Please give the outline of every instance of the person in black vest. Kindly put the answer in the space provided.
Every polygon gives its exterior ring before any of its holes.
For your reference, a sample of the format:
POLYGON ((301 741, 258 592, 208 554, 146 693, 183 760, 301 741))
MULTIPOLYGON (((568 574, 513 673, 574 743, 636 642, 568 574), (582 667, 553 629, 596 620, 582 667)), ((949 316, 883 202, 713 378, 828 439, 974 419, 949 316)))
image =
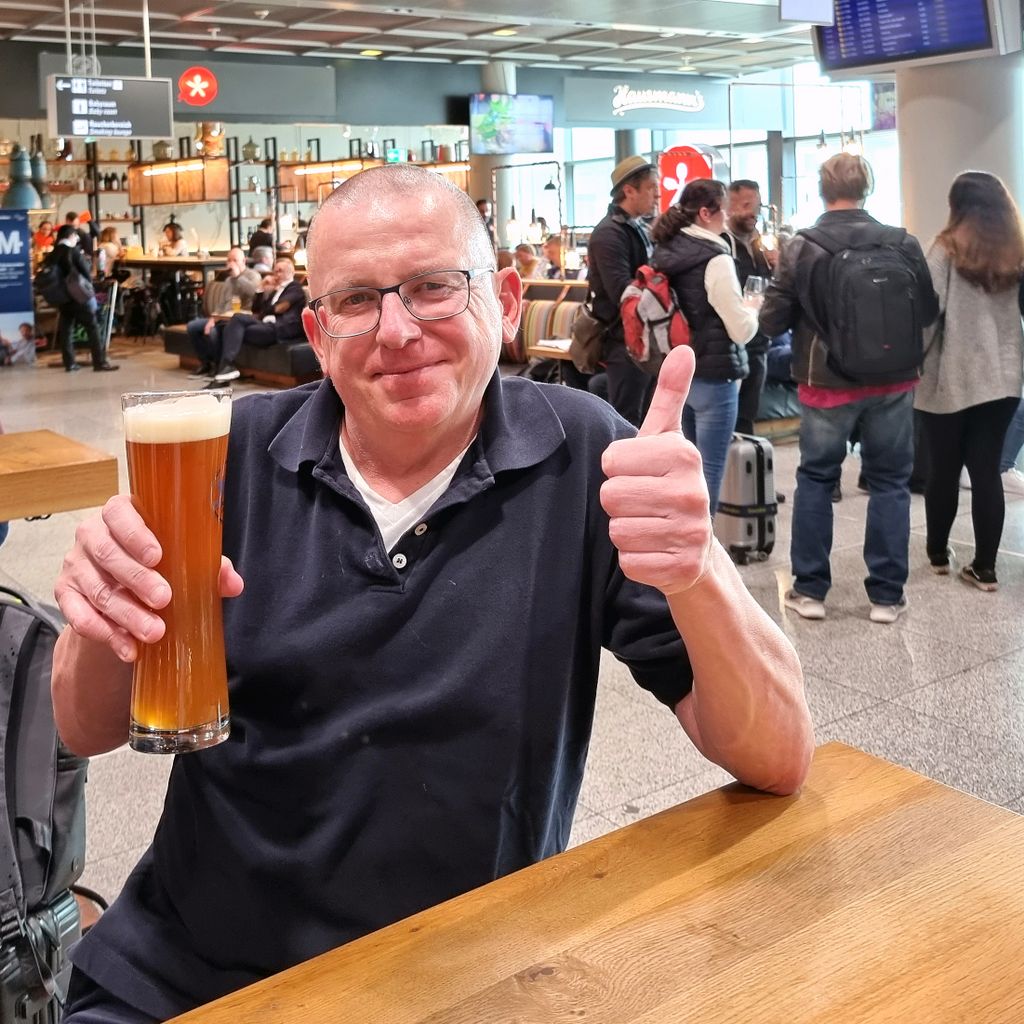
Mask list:
MULTIPOLYGON (((833 490, 838 482, 852 432, 859 429, 863 472, 870 491, 865 531, 864 558, 869 573, 864 584, 871 604, 870 621, 891 624, 905 611, 910 527, 910 478, 914 458, 912 394, 920 376, 916 366, 906 372, 902 381, 867 385, 843 376, 832 366, 822 324, 829 321, 822 311, 833 301, 828 283, 833 256, 804 231, 787 244, 761 310, 760 329, 772 338, 792 328, 792 371, 801 404, 800 457, 794 502, 791 545, 793 588, 784 596, 784 604, 805 619, 820 620, 826 618, 825 599, 831 585, 830 553, 833 534, 833 490)), ((828 159, 819 170, 819 187, 826 211, 816 224, 813 232, 843 246, 878 247, 897 244, 908 266, 914 270, 916 315, 921 326, 929 326, 937 317, 938 301, 921 247, 914 237, 881 224, 862 209, 875 181, 869 164, 861 157, 843 153, 828 159)), ((892 337, 889 344, 908 343, 910 339, 892 337)))
POLYGON ((271 216, 262 220, 249 239, 249 257, 252 258, 256 255, 257 248, 265 247, 273 250, 274 244, 274 236, 273 232, 274 224, 274 220, 271 216))
MULTIPOLYGON (((91 349, 93 369, 97 372, 118 370, 118 366, 109 362, 106 358, 96 319, 97 305, 95 297, 83 302, 69 298, 58 307, 57 342, 61 349, 64 368, 68 372, 76 371, 80 368, 75 358, 72 335, 75 323, 81 325, 85 331, 91 349)), ((75 269, 87 282, 91 277, 91 266, 79 247, 80 236, 75 226, 69 221, 58 230, 56 246, 46 259, 55 262, 65 279, 75 269)))
MULTIPOLYGON (((723 236, 729 245, 735 260, 739 285, 742 291, 750 277, 762 277, 767 284, 777 260, 777 252, 764 249, 757 226, 762 206, 760 187, 756 180, 736 179, 728 187, 728 200, 725 231, 723 236)), ((759 332, 746 346, 749 368, 749 373, 740 386, 735 430, 741 433, 752 434, 762 391, 765 383, 767 354, 770 342, 767 336, 759 332)))
POLYGON ((612 171, 612 200, 607 213, 591 234, 588 246, 588 258, 592 310, 597 319, 608 325, 604 343, 604 351, 610 404, 628 421, 639 427, 654 380, 636 365, 627 354, 619 309, 622 293, 634 278, 638 267, 649 262, 652 249, 646 219, 657 212, 659 191, 656 167, 640 156, 632 156, 620 162, 612 171))
POLYGON ((697 360, 693 383, 683 413, 683 433, 700 451, 712 509, 716 510, 728 449, 736 421, 739 383, 749 373, 745 346, 757 333, 757 312, 744 302, 731 252, 722 237, 724 228, 726 187, 720 182, 702 178, 686 185, 678 201, 656 223, 653 234, 656 245, 653 262, 658 269, 668 274, 681 309, 691 327, 692 344, 697 360))

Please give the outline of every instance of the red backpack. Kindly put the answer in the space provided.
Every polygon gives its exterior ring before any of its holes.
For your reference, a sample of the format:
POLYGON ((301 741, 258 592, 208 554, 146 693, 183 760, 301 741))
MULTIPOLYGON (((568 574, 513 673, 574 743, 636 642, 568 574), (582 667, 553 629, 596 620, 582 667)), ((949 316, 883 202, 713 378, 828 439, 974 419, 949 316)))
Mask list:
POLYGON ((624 291, 620 300, 620 314, 624 329, 626 350, 635 363, 646 372, 655 376, 659 373, 662 364, 670 349, 691 343, 691 333, 689 325, 679 306, 676 296, 665 274, 647 265, 640 265, 634 280, 624 291))

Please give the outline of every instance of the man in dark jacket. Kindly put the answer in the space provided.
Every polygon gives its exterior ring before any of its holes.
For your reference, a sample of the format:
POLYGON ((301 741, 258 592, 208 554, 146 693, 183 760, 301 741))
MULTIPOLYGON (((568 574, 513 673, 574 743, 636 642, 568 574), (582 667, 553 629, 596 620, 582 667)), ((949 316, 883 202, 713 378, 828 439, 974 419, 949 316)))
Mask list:
MULTIPOLYGON (((797 383, 802 412, 799 465, 794 503, 791 548, 793 587, 785 596, 785 604, 806 619, 823 619, 831 577, 829 560, 833 530, 832 492, 840 476, 850 434, 859 430, 863 471, 869 490, 864 555, 868 570, 865 586, 871 603, 870 620, 879 623, 893 623, 908 606, 903 591, 908 572, 910 478, 913 461, 912 391, 919 376, 917 368, 909 370, 901 381, 866 386, 839 374, 828 360, 828 349, 821 335, 829 302, 829 263, 835 257, 802 232, 786 246, 761 311, 760 329, 770 337, 793 329, 792 374, 797 383)), ((841 153, 825 162, 820 169, 820 190, 827 210, 814 227, 831 240, 830 245, 887 246, 899 249, 916 280, 916 319, 922 328, 934 321, 939 307, 920 245, 909 233, 896 236, 862 209, 874 183, 869 164, 861 157, 841 153)))
MULTIPOLYGON (((728 201, 725 239, 729 243, 735 261, 739 284, 742 291, 750 277, 762 277, 766 282, 771 278, 778 253, 764 249, 757 226, 762 206, 760 187, 756 180, 736 179, 728 187, 728 201)), ((749 367, 748 375, 741 381, 735 430, 752 435, 766 375, 766 360, 769 343, 768 337, 760 332, 745 346, 749 367)))
MULTIPOLYGON (((97 304, 94 296, 80 302, 69 294, 67 300, 58 306, 57 342, 61 349, 64 367, 67 372, 78 371, 80 367, 75 358, 72 333, 76 323, 84 329, 90 346, 94 371, 99 372, 118 370, 118 366, 109 362, 106 357, 96 318, 97 304)), ((70 221, 59 229, 54 251, 46 258, 56 264, 65 280, 75 271, 83 282, 89 283, 91 278, 91 266, 79 247, 79 232, 70 221)))
POLYGON ((628 421, 639 426, 654 379, 639 368, 627 355, 619 309, 621 294, 632 281, 638 267, 648 262, 653 250, 646 222, 657 210, 659 192, 656 168, 643 157, 633 156, 618 163, 611 174, 612 200, 607 213, 591 234, 588 246, 588 257, 591 303, 595 317, 607 325, 603 353, 606 366, 610 404, 628 421))
POLYGON ((262 347, 305 338, 305 333, 300 316, 307 303, 303 287, 295 278, 295 267, 290 259, 283 257, 276 260, 273 272, 274 286, 256 294, 253 300, 252 315, 241 313, 235 315, 224 325, 220 340, 219 368, 213 380, 213 385, 222 385, 240 377, 240 372, 234 364, 243 344, 262 347))

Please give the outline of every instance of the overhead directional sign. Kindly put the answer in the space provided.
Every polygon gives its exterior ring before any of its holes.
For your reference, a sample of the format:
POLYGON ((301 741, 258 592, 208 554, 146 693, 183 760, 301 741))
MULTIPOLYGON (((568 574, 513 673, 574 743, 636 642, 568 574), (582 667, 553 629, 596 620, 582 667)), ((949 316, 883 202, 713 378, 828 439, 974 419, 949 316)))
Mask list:
POLYGON ((47 106, 49 131, 52 136, 109 138, 165 139, 173 136, 171 79, 162 78, 114 77, 86 77, 58 74, 47 77, 47 106))

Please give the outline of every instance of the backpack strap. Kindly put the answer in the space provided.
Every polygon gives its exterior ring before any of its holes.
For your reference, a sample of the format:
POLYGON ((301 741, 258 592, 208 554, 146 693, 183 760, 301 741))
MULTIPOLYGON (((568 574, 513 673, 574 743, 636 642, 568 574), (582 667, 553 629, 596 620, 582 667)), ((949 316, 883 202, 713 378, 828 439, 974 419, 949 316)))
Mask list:
MULTIPOLYGON (((12 717, 15 692, 25 685, 27 666, 22 658, 16 657, 11 687, 0 687, 0 944, 16 951, 32 999, 43 1004, 59 992, 56 979, 40 952, 43 936, 39 925, 26 919, 22 878, 17 856, 16 838, 12 830, 12 816, 6 795, 12 789, 7 780, 8 742, 14 733, 12 717)), ((28 649, 45 624, 53 624, 49 614, 12 591, 0 586, 0 627, 7 609, 17 608, 32 618, 16 650, 28 649)))

